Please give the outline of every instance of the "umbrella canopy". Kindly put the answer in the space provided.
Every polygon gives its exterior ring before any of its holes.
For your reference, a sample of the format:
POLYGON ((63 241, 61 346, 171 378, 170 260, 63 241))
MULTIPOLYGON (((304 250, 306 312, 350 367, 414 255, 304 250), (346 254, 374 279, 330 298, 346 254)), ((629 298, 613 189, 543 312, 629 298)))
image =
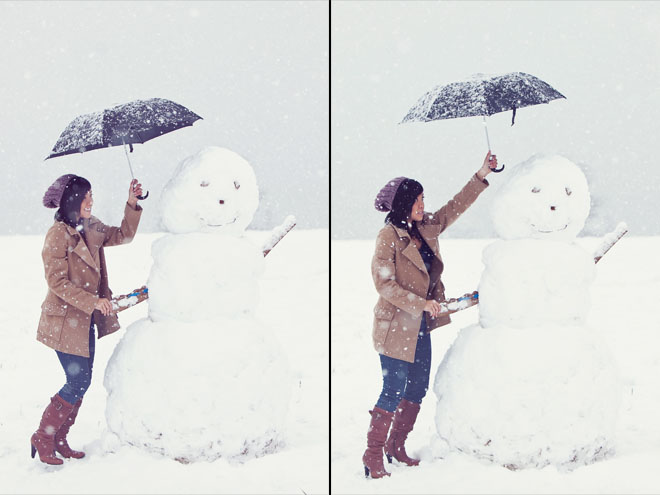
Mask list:
MULTIPOLYGON (((486 116, 509 110, 513 110, 511 126, 515 123, 516 108, 524 107, 549 102, 564 96, 545 82, 529 74, 517 72, 498 75, 476 74, 467 79, 437 86, 422 96, 406 115, 401 122, 426 122, 436 120, 476 116, 482 116, 489 152, 491 149, 487 127, 486 116)), ((504 168, 503 164, 499 169, 493 169, 494 172, 501 172, 504 168)))
POLYGON ((126 144, 131 145, 131 152, 133 143, 141 143, 183 127, 190 126, 196 121, 202 118, 185 107, 169 100, 160 98, 154 98, 145 100, 137 100, 100 111, 82 115, 75 118, 65 129, 60 136, 47 159, 74 153, 80 153, 91 150, 107 147, 126 144))
POLYGON ((566 97, 545 82, 532 75, 520 72, 513 72, 500 75, 477 74, 467 79, 437 86, 422 96, 410 110, 401 122, 424 122, 436 120, 475 116, 489 116, 493 114, 513 109, 512 126, 515 121, 515 109, 538 104, 547 103, 553 100, 566 97))
MULTIPOLYGON (((126 145, 130 145, 130 151, 133 152, 133 143, 141 143, 183 127, 190 126, 201 117, 180 104, 161 98, 153 98, 145 100, 137 100, 100 111, 78 116, 67 126, 60 136, 47 159, 74 153, 82 153, 86 151, 119 145, 124 146, 131 176, 134 177, 126 145)), ((149 193, 144 196, 138 196, 138 199, 146 199, 149 193)))

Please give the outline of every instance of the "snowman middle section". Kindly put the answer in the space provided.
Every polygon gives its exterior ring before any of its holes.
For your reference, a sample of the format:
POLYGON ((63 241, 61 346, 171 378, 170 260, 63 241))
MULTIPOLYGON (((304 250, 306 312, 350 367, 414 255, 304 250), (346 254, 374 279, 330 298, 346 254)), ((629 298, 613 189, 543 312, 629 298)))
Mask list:
POLYGON ((480 304, 479 309, 480 323, 484 328, 502 324, 518 328, 524 328, 553 323, 558 324, 581 325, 585 323, 590 305, 590 286, 595 276, 595 266, 592 256, 574 242, 564 242, 537 239, 499 240, 486 247, 483 253, 484 270, 479 285, 480 304))
POLYGON ((259 292, 258 281, 264 269, 264 253, 245 236, 219 235, 195 232, 184 234, 167 234, 153 243, 152 248, 153 263, 148 282, 149 292, 149 317, 154 321, 173 320, 195 322, 221 317, 245 317, 253 314, 257 305, 259 292))

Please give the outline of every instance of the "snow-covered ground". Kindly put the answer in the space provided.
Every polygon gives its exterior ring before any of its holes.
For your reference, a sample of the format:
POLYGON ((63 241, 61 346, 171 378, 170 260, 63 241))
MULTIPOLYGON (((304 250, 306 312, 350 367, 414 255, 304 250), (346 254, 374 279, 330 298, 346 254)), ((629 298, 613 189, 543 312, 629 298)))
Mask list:
MULTIPOLYGON (((267 255, 265 272, 260 280, 260 295, 256 318, 267 323, 286 353, 293 376, 292 392, 284 435, 287 445, 279 452, 242 463, 223 460, 184 464, 130 447, 115 448, 108 440, 105 412, 106 391, 103 385, 104 369, 113 350, 131 323, 147 316, 147 301, 120 313, 121 330, 97 342, 93 379, 79 416, 69 436, 72 447, 84 449, 88 456, 81 460, 68 460, 61 466, 47 466, 29 457, 29 440, 49 399, 63 384, 64 374, 53 351, 36 341, 36 328, 46 288, 41 260, 43 236, 0 236, 0 272, 4 281, 0 293, 0 325, 3 331, 0 349, 0 493, 327 493, 329 482, 329 426, 328 367, 329 352, 328 229, 300 230, 295 228, 267 255)), ((145 284, 151 265, 150 244, 163 234, 138 234, 131 244, 107 249, 106 254, 111 286, 117 296, 145 284)), ((250 231, 246 234, 261 245, 269 239, 270 231, 250 231)), ((181 366, 180 380, 186 380, 186 368, 181 366)), ((219 336, 217 345, 223 345, 227 336, 219 336)), ((222 390, 209 390, 220 395, 222 390)))
MULTIPOLYGON (((622 399, 615 442, 616 453, 612 458, 562 473, 554 467, 513 471, 460 453, 443 453, 442 459, 436 456, 435 427, 436 398, 431 388, 424 400, 416 426, 408 440, 408 453, 422 458, 421 466, 386 465, 392 476, 378 480, 365 479, 361 460, 366 444, 366 432, 369 422, 368 410, 373 407, 381 388, 380 364, 371 342, 372 310, 377 298, 370 274, 370 263, 374 245, 373 241, 331 241, 331 298, 332 304, 331 355, 331 484, 333 493, 416 493, 660 493, 660 487, 660 379, 660 313, 657 309, 660 275, 656 256, 660 249, 660 237, 641 237, 628 232, 596 266, 596 278, 591 288, 592 304, 587 323, 601 332, 614 354, 623 376, 622 399)), ((481 262, 482 251, 493 239, 440 239, 440 248, 445 264, 443 280, 447 288, 447 297, 456 297, 476 289, 483 266, 481 262)), ((451 325, 432 331, 433 350, 431 381, 443 356, 461 329, 478 322, 478 306, 455 314, 451 325)), ((601 238, 581 237, 577 242, 591 253, 599 247, 601 238)), ((503 389, 500 394, 505 398, 507 390, 503 389)))

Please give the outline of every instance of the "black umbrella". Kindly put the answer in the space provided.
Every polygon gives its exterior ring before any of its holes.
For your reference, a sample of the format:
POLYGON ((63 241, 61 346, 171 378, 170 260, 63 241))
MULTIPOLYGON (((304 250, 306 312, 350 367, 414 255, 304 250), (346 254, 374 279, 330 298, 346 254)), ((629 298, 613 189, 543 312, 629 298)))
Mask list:
MULTIPOLYGON (((406 115, 401 122, 425 122, 436 120, 475 116, 482 116, 489 150, 490 145, 485 117, 500 112, 512 110, 512 126, 515 122, 516 109, 537 104, 548 103, 553 100, 565 97, 545 82, 529 74, 517 72, 498 75, 477 74, 465 80, 437 86, 422 96, 406 115)), ((499 173, 504 167, 494 170, 499 173)))
MULTIPOLYGON (((100 111, 78 116, 67 126, 60 136, 47 159, 68 154, 79 153, 96 149, 120 145, 124 146, 132 178, 134 176, 126 146, 133 152, 133 143, 141 143, 183 127, 190 126, 201 117, 180 104, 161 98, 153 98, 145 100, 137 100, 100 111)), ((148 195, 148 191, 145 196, 138 199, 145 199, 148 195)))

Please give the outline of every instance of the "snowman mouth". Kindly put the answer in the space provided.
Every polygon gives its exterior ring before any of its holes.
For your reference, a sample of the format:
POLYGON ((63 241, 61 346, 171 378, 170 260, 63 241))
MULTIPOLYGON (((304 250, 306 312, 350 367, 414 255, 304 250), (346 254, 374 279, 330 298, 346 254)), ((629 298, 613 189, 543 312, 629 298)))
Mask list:
POLYGON ((213 227, 220 227, 228 225, 236 222, 238 217, 235 217, 232 221, 221 224, 213 224, 207 223, 208 226, 213 227))
POLYGON ((559 232, 565 230, 568 226, 568 224, 567 224, 562 227, 558 229, 550 230, 543 230, 537 227, 536 225, 532 224, 531 224, 533 228, 535 228, 538 232, 543 233, 548 233, 559 232))

